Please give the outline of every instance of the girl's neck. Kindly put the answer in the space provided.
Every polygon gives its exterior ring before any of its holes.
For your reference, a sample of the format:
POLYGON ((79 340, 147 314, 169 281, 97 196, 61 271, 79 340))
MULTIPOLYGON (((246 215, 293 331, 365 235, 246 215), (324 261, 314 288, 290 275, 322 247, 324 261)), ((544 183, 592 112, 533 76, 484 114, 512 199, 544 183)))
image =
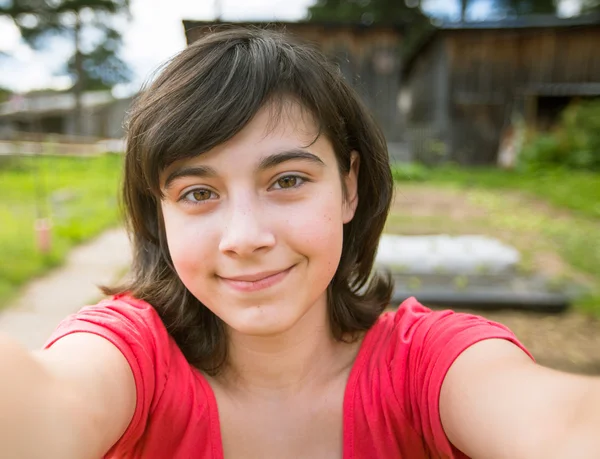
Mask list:
POLYGON ((346 376, 353 363, 360 343, 349 344, 337 341, 331 334, 327 312, 326 299, 323 298, 309 310, 293 328, 280 335, 264 337, 241 335, 229 329, 229 347, 228 362, 222 375, 218 379, 220 384, 236 392, 273 397, 288 396, 326 384, 339 376, 346 376))

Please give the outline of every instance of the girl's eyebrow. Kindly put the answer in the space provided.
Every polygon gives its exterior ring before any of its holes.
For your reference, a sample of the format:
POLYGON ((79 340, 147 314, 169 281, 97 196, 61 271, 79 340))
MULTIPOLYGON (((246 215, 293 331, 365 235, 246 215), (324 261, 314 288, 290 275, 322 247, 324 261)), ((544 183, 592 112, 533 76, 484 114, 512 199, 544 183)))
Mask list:
POLYGON ((262 171, 269 169, 287 161, 298 160, 307 161, 321 166, 325 166, 325 163, 317 156, 307 151, 300 149, 294 149, 280 152, 268 156, 262 159, 259 164, 257 170, 262 171))
POLYGON ((218 175, 216 170, 209 166, 198 165, 200 166, 184 166, 179 168, 175 170, 169 174, 165 181, 164 188, 166 190, 168 190, 172 183, 177 179, 184 177, 189 177, 206 178, 215 177, 218 175))
MULTIPOLYGON (((261 172, 288 161, 297 160, 307 161, 325 167, 325 163, 316 155, 304 150, 298 149, 293 149, 272 154, 260 160, 257 171, 261 172)), ((170 185, 177 179, 184 177, 213 178, 218 175, 217 171, 210 166, 198 165, 196 166, 184 166, 175 170, 169 174, 165 181, 164 189, 169 189, 170 185)))

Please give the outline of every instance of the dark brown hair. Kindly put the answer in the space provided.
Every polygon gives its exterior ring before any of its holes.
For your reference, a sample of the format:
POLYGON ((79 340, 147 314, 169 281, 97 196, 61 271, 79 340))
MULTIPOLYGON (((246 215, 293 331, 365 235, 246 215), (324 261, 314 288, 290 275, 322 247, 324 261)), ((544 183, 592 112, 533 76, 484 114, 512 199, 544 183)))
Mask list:
POLYGON ((224 323, 186 289, 175 271, 169 254, 161 212, 160 172, 175 161, 201 154, 235 136, 266 103, 293 98, 309 111, 318 125, 320 135, 326 135, 333 145, 341 175, 349 172, 352 150, 359 153, 358 205, 353 220, 345 225, 342 254, 338 269, 328 288, 328 312, 333 335, 340 340, 369 329, 389 302, 392 288, 389 276, 372 275, 373 262, 392 198, 393 184, 385 139, 367 110, 336 68, 318 51, 281 32, 261 29, 227 28, 204 36, 173 58, 154 81, 140 93, 129 114, 123 197, 134 253, 131 281, 124 286, 103 289, 108 294, 127 292, 153 305, 190 364, 214 375, 227 360, 227 343, 224 323))

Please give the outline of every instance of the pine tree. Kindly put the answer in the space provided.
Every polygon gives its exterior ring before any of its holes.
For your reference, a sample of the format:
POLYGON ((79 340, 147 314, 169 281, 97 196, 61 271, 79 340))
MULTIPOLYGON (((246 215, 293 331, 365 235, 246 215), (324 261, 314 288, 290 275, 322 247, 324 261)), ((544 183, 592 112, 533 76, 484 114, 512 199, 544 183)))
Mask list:
POLYGON ((34 49, 41 49, 47 36, 60 35, 70 37, 73 41, 74 53, 66 69, 74 78, 73 92, 75 99, 75 108, 76 132, 81 134, 82 106, 82 94, 85 89, 97 87, 100 83, 104 87, 111 87, 120 82, 127 82, 130 78, 130 72, 127 66, 118 56, 121 43, 120 33, 111 24, 113 16, 124 15, 129 16, 129 0, 10 0, 0 4, 0 15, 10 17, 18 28, 24 40, 34 49), (82 49, 82 35, 86 29, 93 29, 101 34, 102 38, 92 51, 86 52, 82 49))

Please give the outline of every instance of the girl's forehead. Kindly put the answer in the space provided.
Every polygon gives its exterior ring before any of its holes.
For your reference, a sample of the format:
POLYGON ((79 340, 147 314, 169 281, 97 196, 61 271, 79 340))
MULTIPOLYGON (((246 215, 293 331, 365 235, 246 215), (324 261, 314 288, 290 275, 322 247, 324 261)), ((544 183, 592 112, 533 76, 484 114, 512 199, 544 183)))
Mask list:
POLYGON ((299 157, 305 152, 313 155, 321 160, 322 164, 335 163, 335 157, 332 146, 326 135, 320 132, 318 125, 310 111, 299 104, 290 102, 277 105, 273 104, 265 105, 236 135, 224 142, 208 150, 196 155, 186 157, 171 164, 160 173, 162 183, 170 175, 172 171, 188 165, 201 164, 212 166, 220 170, 241 168, 246 169, 250 167, 259 170, 258 165, 262 163, 269 157, 275 155, 286 154, 290 157, 299 157))
POLYGON ((306 147, 315 143, 321 136, 319 125, 312 113, 300 104, 293 101, 286 101, 278 103, 269 103, 262 107, 250 120, 244 127, 231 138, 196 156, 196 158, 201 156, 205 158, 215 157, 221 153, 232 150, 245 149, 256 151, 282 146, 306 147))
POLYGON ((288 97, 280 100, 270 102, 264 105, 244 128, 242 131, 246 129, 261 130, 264 135, 274 134, 298 136, 308 136, 314 139, 319 133, 319 123, 315 116, 308 108, 295 98, 288 97))

